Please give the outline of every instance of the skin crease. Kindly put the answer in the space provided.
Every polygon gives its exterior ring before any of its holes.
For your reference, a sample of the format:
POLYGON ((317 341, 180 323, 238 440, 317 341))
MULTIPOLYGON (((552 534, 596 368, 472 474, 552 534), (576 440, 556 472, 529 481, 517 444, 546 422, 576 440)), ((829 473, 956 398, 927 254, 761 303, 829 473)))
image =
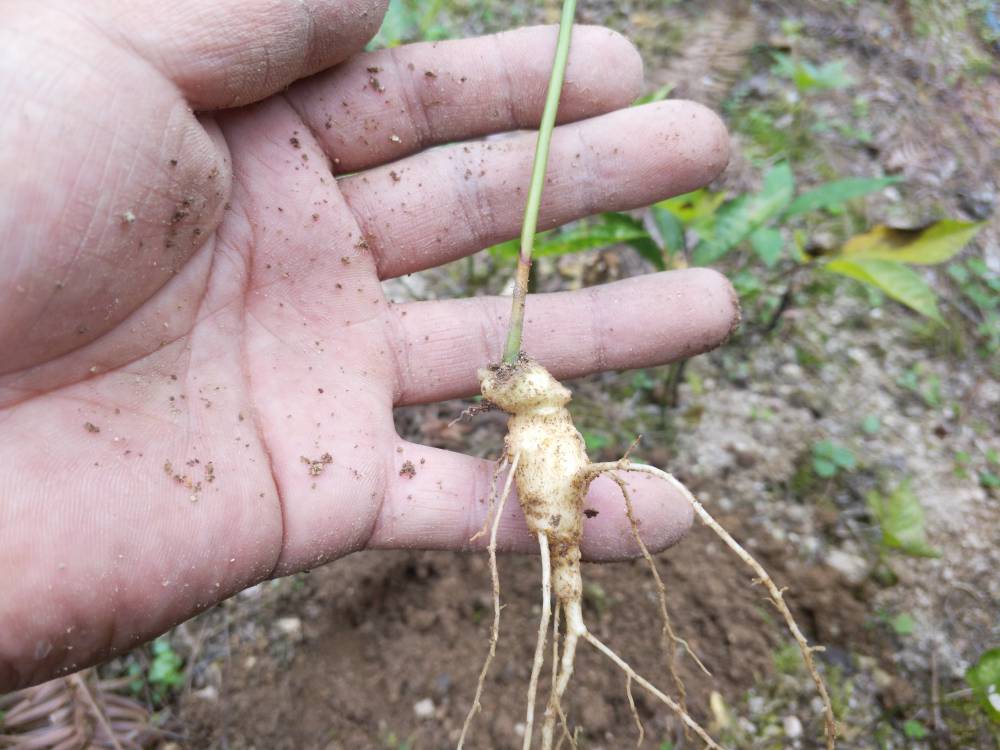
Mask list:
MULTIPOLYGON (((385 3, 340 0, 253 0, 79 3, 14 1, 0 6, 0 172, 5 196, 0 205, 0 537, 0 692, 35 683, 125 651, 257 581, 316 566, 362 548, 466 549, 484 517, 491 463, 406 442, 394 432, 392 408, 476 393, 476 369, 498 359, 509 301, 489 298, 392 305, 382 296, 380 279, 437 265, 517 234, 534 138, 526 133, 484 142, 476 138, 532 126, 540 116, 556 31, 551 27, 358 55, 380 22, 385 3), (415 476, 399 475, 405 460, 417 467, 415 476)), ((544 227, 598 211, 632 208, 704 185, 725 167, 728 138, 718 118, 695 103, 668 102, 620 111, 641 91, 641 62, 628 42, 606 29, 578 27, 574 39, 542 213, 544 227)), ((531 297, 524 346, 560 379, 602 370, 654 365, 710 349, 727 336, 738 317, 732 290, 718 273, 695 270, 657 274, 579 292, 531 297)), ((610 560, 636 555, 615 485, 599 479, 586 502, 601 513, 585 523, 583 553, 589 559, 610 560)), ((648 544, 657 550, 679 539, 690 523, 690 508, 655 479, 629 478, 648 544)), ((515 502, 500 526, 504 550, 534 550, 515 502)))

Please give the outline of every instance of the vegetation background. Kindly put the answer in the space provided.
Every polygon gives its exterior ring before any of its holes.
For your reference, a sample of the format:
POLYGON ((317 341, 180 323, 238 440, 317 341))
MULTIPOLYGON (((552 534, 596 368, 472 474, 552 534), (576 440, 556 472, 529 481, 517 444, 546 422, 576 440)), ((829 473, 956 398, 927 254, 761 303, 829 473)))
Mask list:
MULTIPOLYGON (((572 409, 595 460, 618 458, 637 433, 645 436, 638 456, 675 471, 784 586, 808 635, 828 647, 820 657, 844 731, 841 748, 1000 748, 1000 242, 996 213, 1000 143, 1000 3, 983 0, 753 1, 581 0, 577 20, 616 28, 637 43, 645 61, 649 100, 675 95, 704 102, 722 113, 732 133, 732 163, 717 185, 643 210, 595 217, 542 237, 533 282, 537 290, 577 288, 663 268, 710 264, 728 274, 743 300, 744 325, 724 348, 686 363, 578 381, 572 409)), ((149 707, 160 747, 438 749, 455 745, 488 641, 490 592, 485 556, 402 552, 360 554, 306 575, 260 584, 90 676, 149 707)), ((820 714, 797 652, 741 569, 709 536, 698 531, 659 558, 678 627, 715 675, 710 681, 686 663, 691 709, 729 748, 819 748, 820 714)), ((504 612, 500 647, 472 746, 515 748, 537 619, 537 560, 501 559, 504 612)), ((628 659, 651 665, 660 634, 653 585, 640 562, 587 568, 587 620, 628 659)), ((393 0, 375 47, 483 33, 558 19, 558 3, 393 0)), ((622 748, 637 741, 620 676, 585 652, 568 707, 582 749, 622 748)), ((514 265, 510 246, 498 246, 471 259, 386 284, 396 301, 508 292, 514 265)), ((503 437, 501 415, 453 423, 468 402, 399 409, 396 422, 403 435, 429 444, 495 456, 503 437)), ((636 692, 647 748, 690 747, 671 718, 636 692)))

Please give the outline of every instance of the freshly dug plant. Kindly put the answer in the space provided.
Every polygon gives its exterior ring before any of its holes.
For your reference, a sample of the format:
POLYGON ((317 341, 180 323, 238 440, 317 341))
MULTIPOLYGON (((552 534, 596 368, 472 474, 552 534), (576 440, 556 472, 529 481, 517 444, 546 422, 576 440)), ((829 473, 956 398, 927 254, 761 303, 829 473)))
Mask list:
POLYGON ((555 741, 556 721, 560 721, 563 737, 576 747, 561 704, 573 672, 577 645, 583 639, 614 662, 627 676, 626 689, 633 715, 641 730, 630 689, 634 680, 672 710, 709 748, 721 748, 686 711, 684 688, 673 666, 677 644, 687 649, 687 644, 672 632, 664 589, 650 554, 639 535, 628 490, 619 472, 645 472, 666 481, 690 503, 696 514, 753 570, 756 582, 762 584, 793 635, 824 704, 826 748, 834 748, 836 728, 829 696, 812 658, 813 651, 784 601, 782 592, 759 563, 724 530, 677 479, 658 468, 630 462, 628 455, 615 462, 592 463, 567 408, 571 392, 520 348, 532 247, 551 137, 568 52, 575 0, 565 0, 550 85, 540 128, 519 253, 511 319, 503 362, 480 371, 482 398, 510 415, 504 453, 494 476, 494 490, 504 465, 509 471, 498 504, 493 491, 489 503, 495 507, 489 549, 494 601, 494 616, 489 651, 458 746, 462 748, 481 699, 485 678, 497 647, 500 609, 496 551, 497 522, 514 483, 529 529, 538 541, 542 565, 542 616, 529 684, 523 748, 527 750, 532 746, 537 685, 543 663, 550 620, 553 632, 552 684, 542 723, 542 747, 549 750, 555 741), (591 482, 605 472, 620 486, 634 538, 651 568, 658 586, 665 644, 677 697, 672 698, 643 677, 589 630, 583 620, 581 560, 584 502, 591 482), (561 614, 565 627, 560 654, 559 631, 561 614))

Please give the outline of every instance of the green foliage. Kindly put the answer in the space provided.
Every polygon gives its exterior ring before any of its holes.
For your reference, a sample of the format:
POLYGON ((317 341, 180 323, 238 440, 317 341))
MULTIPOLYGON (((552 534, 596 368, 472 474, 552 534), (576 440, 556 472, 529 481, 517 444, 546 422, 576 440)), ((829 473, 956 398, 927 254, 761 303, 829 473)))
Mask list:
POLYGON ((866 283, 882 291, 895 300, 936 321, 942 321, 937 305, 936 295, 926 282, 915 271, 904 265, 890 261, 871 259, 838 258, 825 264, 825 270, 866 283))
MULTIPOLYGON (((762 190, 755 194, 742 195, 722 205, 711 223, 705 222, 701 227, 702 238, 692 251, 692 262, 696 265, 706 265, 715 262, 770 221, 781 215, 791 202, 794 190, 794 176, 787 162, 781 162, 770 169, 764 177, 762 190)), ((780 234, 777 250, 767 252, 772 266, 780 249, 780 234)))
POLYGON ((444 0, 431 0, 424 2, 417 0, 391 0, 378 33, 368 45, 369 50, 395 47, 407 42, 422 40, 435 41, 450 38, 454 33, 439 21, 445 6, 444 0))
POLYGON ((902 636, 908 636, 913 634, 915 627, 915 622, 912 616, 908 613, 900 613, 890 619, 889 623, 896 634, 902 636))
POLYGON ((940 389, 940 378, 932 374, 925 376, 923 366, 919 363, 914 365, 897 378, 897 384, 921 398, 927 407, 936 408, 941 407, 942 401, 940 389))
POLYGON ((879 524, 882 532, 881 544, 884 549, 895 550, 912 556, 927 557, 939 557, 940 553, 929 545, 926 539, 923 510, 911 487, 909 480, 901 482, 887 497, 875 491, 868 494, 867 499, 868 507, 879 524))
POLYGON ((994 648, 983 653, 974 665, 969 668, 964 677, 989 717, 996 722, 1000 722, 1000 648, 994 648))
POLYGON ((976 335, 981 343, 982 353, 987 356, 1000 351, 1000 274, 990 270, 981 258, 970 258, 963 262, 955 262, 947 265, 947 272, 958 289, 960 298, 955 305, 973 320, 976 335))
POLYGON ((812 466, 815 473, 820 477, 826 479, 833 478, 840 471, 851 471, 857 466, 856 456, 848 448, 828 440, 818 441, 813 447, 812 454, 812 466))
POLYGON ((777 75, 792 80, 799 92, 805 94, 816 91, 845 88, 853 84, 853 79, 846 73, 846 60, 833 60, 818 66, 809 61, 798 59, 786 54, 775 52, 773 55, 775 62, 772 72, 777 75))
POLYGON ((881 428, 881 422, 878 416, 873 414, 869 414, 861 421, 861 430, 867 435, 872 436, 878 433, 881 428))
POLYGON ((612 443, 611 438, 602 433, 588 431, 584 431, 582 435, 584 439, 587 451, 591 455, 595 454, 612 443))
MULTIPOLYGON (((626 244, 637 250, 640 255, 661 271, 665 266, 661 251, 640 221, 626 214, 609 212, 590 220, 575 223, 561 229, 541 233, 536 236, 532 257, 555 256, 619 244, 626 244)), ((516 259, 519 249, 519 240, 512 240, 492 247, 489 251, 497 257, 507 259, 516 259)))
POLYGON ((851 200, 876 192, 900 181, 899 177, 883 177, 881 178, 846 178, 827 182, 811 190, 801 193, 789 206, 786 215, 792 217, 818 210, 841 211, 844 205, 851 200))
MULTIPOLYGON (((821 213, 842 213, 850 203, 899 181, 895 177, 833 179, 795 195, 796 180, 788 161, 779 161, 764 173, 761 190, 732 197, 702 189, 657 203, 648 210, 645 221, 628 214, 611 212, 536 236, 534 256, 542 258, 621 244, 632 247, 657 270, 686 265, 685 255, 693 265, 715 265, 743 246, 748 250, 730 277, 744 302, 759 299, 769 316, 778 306, 778 296, 769 296, 768 272, 798 268, 819 270, 861 282, 866 288, 899 302, 936 323, 944 324, 936 293, 912 265, 932 265, 949 261, 969 243, 984 225, 945 219, 919 229, 905 231, 879 225, 846 241, 837 251, 816 259, 803 252, 808 233, 799 228, 821 213), (696 238, 689 249, 689 238, 696 238)), ((982 332, 994 350, 1000 346, 1000 279, 974 258, 964 264, 952 264, 948 271, 979 312, 982 332)), ((517 256, 519 243, 515 240, 490 248, 494 257, 511 259, 517 256)))
POLYGON ((943 220, 920 229, 903 230, 880 226, 848 240, 835 258, 826 263, 825 270, 858 280, 877 288, 890 297, 932 320, 943 323, 935 293, 918 273, 904 264, 928 265, 941 263, 951 259, 967 245, 983 227, 983 223, 972 223, 949 220, 943 220))
POLYGON ((867 232, 850 239, 841 250, 842 254, 857 259, 872 259, 920 265, 933 265, 948 261, 970 242, 984 226, 985 222, 965 222, 945 219, 917 229, 898 229, 880 225, 867 232))
POLYGON ((801 653, 797 644, 793 642, 788 642, 775 650, 772 656, 772 660, 775 670, 779 673, 789 675, 794 675, 798 673, 802 665, 801 653))
POLYGON ((906 737, 910 739, 919 740, 924 739, 929 736, 929 732, 923 724, 916 720, 906 720, 903 725, 903 732, 906 737))
POLYGON ((667 84, 656 89, 648 94, 641 96, 634 101, 632 106, 639 106, 650 103, 658 102, 666 99, 675 87, 671 84, 667 84))
POLYGON ((133 663, 129 669, 129 675, 134 678, 129 684, 130 689, 137 694, 143 690, 144 684, 149 686, 156 702, 163 703, 169 697, 173 690, 183 685, 185 678, 183 668, 184 661, 173 649, 165 637, 157 638, 151 645, 152 657, 144 676, 142 667, 137 663, 133 663))

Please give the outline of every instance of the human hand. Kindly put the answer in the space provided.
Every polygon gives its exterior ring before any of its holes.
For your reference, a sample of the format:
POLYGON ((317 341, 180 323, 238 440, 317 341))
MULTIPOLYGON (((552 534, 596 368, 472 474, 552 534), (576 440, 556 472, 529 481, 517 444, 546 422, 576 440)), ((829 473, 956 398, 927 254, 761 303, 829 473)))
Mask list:
MULTIPOLYGON (((466 549, 484 519, 492 463, 403 441, 393 429, 392 407, 474 394, 477 368, 498 359, 509 302, 495 297, 390 305, 379 281, 438 265, 518 234, 534 143, 530 132, 491 142, 473 139, 538 124, 557 30, 537 27, 489 37, 357 54, 379 25, 385 4, 355 0, 247 0, 99 3, 7 3, 1 11, 0 167, 5 193, 0 212, 0 403, 0 691, 31 684, 124 651, 257 581, 306 569, 363 548, 466 549)), ((605 28, 576 28, 542 210, 544 229, 597 211, 632 208, 704 185, 724 167, 729 150, 718 118, 694 103, 668 102, 619 111, 639 93, 642 63, 629 43, 605 28)), ((658 364, 712 348, 728 334, 738 315, 729 284, 713 271, 695 270, 642 277, 579 292, 530 297, 524 347, 559 377, 658 364)), ((615 559, 635 552, 616 486, 598 481, 589 502, 603 513, 587 522, 583 550, 590 559, 615 559)), ((687 504, 654 480, 636 479, 635 501, 648 545, 659 549, 681 537, 691 520, 687 504)), ((534 550, 514 502, 500 530, 505 549, 534 550)))

